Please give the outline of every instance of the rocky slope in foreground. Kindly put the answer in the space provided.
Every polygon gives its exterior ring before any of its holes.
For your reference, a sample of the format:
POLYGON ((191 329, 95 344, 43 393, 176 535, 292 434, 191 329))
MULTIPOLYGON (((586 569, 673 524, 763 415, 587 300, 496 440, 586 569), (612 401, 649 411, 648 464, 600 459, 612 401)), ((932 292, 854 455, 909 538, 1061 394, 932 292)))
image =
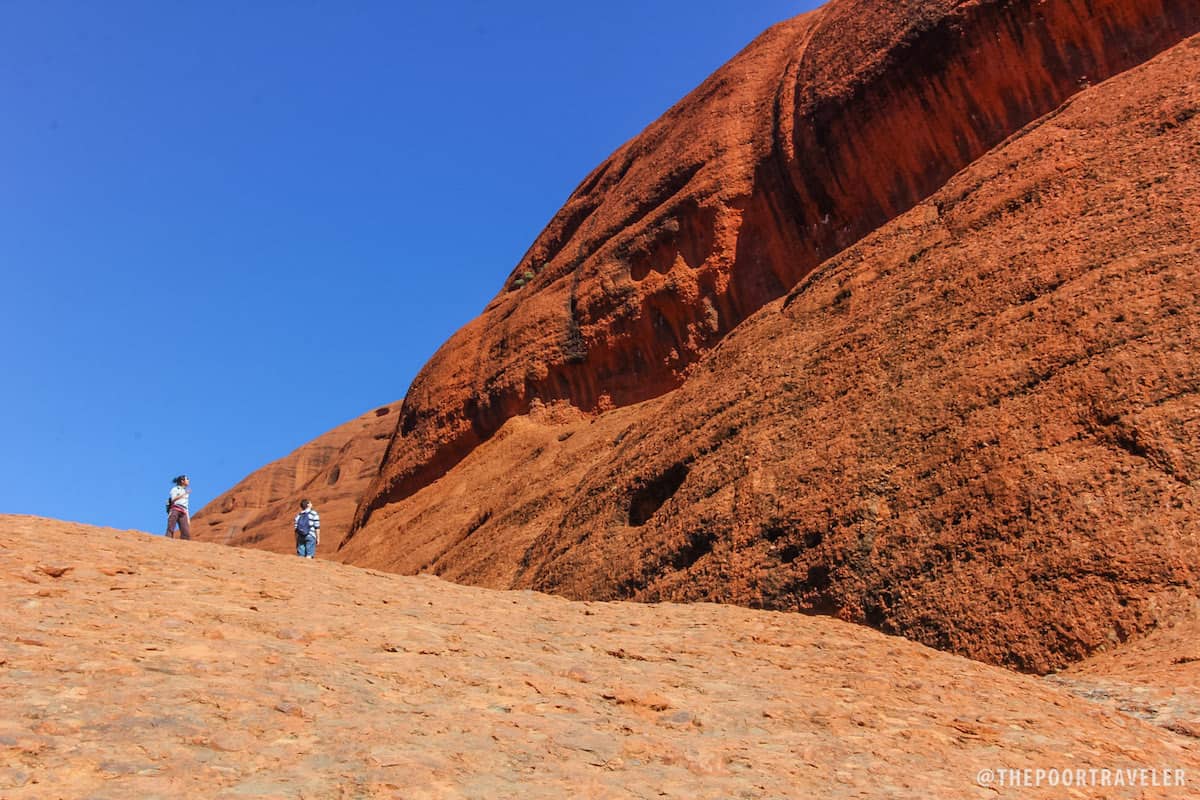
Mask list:
MULTIPOLYGON (((976 783, 981 770, 1165 770, 1200 780, 1200 749, 1195 740, 1078 698, 1059 685, 987 666, 836 620, 720 606, 573 602, 528 592, 498 592, 270 554, 27 517, 0 516, 0 676, 0 795, 9 800, 32 798, 406 798, 763 798, 1184 797, 1186 786, 987 788, 976 783)), ((1200 658, 1193 643, 1182 655, 1200 658)))
POLYGON ((658 399, 591 417, 553 404, 512 421, 435 484, 378 512, 338 557, 398 571, 431 570, 457 581, 534 588, 577 598, 720 601, 783 609, 818 609, 993 663, 1041 673, 1143 632, 1192 602, 1200 568, 1200 198, 1200 39, 1193 38, 1125 75, 1090 89, 961 172, 929 199, 822 266, 788 295, 750 318, 697 366, 683 387, 658 399))

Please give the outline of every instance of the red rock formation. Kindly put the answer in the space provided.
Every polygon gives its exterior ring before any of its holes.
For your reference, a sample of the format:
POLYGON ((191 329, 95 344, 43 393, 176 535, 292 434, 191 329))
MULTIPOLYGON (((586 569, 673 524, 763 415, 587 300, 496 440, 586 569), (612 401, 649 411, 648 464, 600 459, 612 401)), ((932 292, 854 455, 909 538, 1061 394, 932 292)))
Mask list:
MULTIPOLYGON (((1041 672, 1155 624, 1159 593, 1192 588, 1195 452, 1195 371, 1177 352, 1195 352, 1194 165, 1193 86, 1159 69, 1088 92, 1068 110, 976 164, 983 153, 1082 89, 1130 68, 1200 28, 1200 5, 1146 0, 916 0, 886 4, 836 0, 821 9, 771 29, 588 177, 522 259, 499 297, 440 349, 411 387, 376 478, 366 490, 338 558, 402 571, 433 570, 457 580, 537 588, 575 596, 728 601, 776 608, 826 610, 995 663, 1041 672), (904 213, 962 168, 969 167, 928 203, 904 213), (754 313, 799 283, 785 303, 754 313)), ((1173 49, 1170 63, 1194 77, 1194 47, 1173 49)))
POLYGON ((192 526, 193 536, 199 539, 237 545, 250 545, 281 553, 295 550, 292 523, 301 498, 310 498, 320 513, 327 536, 322 542, 322 551, 332 548, 348 528, 358 501, 377 472, 380 460, 395 427, 396 404, 378 408, 329 432, 306 444, 287 456, 259 469, 201 509, 195 516, 192 526))
POLYGON ((771 29, 587 177, 516 267, 503 293, 441 348, 412 384, 379 477, 362 499, 355 526, 441 476, 509 419, 539 401, 565 400, 590 413, 655 397, 678 386, 696 359, 755 310, 783 293, 821 262, 927 195, 990 147, 1086 86, 1130 67, 1200 28, 1198 5, 1150 0, 971 0, 917 0, 884 4, 862 0, 837 0, 771 29))
POLYGON ((542 409, 511 421, 436 483, 379 511, 342 553, 361 563, 403 571, 430 570, 453 580, 540 589, 573 597, 734 602, 780 609, 825 611, 990 662, 1041 673, 1148 630, 1196 591, 1200 565, 1200 359, 1200 193, 1200 39, 1193 38, 1140 68, 1083 93, 959 174, 932 197, 829 261, 789 293, 739 326, 671 394, 588 418, 542 409))

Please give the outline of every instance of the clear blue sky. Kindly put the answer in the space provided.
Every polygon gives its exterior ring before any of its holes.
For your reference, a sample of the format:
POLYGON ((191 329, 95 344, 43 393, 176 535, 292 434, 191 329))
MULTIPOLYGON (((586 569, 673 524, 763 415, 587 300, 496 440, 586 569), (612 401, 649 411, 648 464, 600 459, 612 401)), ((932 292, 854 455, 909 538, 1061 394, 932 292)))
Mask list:
POLYGON ((588 172, 772 24, 817 5, 809 1, 613 0, 604 3, 522 2, 242 2, 219 0, 76 2, 0 0, 0 369, 0 513, 24 513, 159 533, 169 478, 184 471, 192 477, 195 510, 243 477, 352 417, 403 397, 412 378, 442 342, 481 311, 540 230, 588 172))

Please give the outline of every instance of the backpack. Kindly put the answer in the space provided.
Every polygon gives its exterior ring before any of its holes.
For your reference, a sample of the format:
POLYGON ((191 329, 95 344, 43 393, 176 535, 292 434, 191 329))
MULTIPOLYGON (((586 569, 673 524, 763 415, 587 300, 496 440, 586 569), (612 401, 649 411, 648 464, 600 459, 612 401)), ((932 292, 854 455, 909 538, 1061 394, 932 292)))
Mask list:
POLYGON ((312 509, 308 509, 299 513, 295 522, 295 529, 298 534, 307 536, 316 532, 313 529, 312 509))
POLYGON ((166 512, 169 514, 171 510, 173 503, 174 502, 170 499, 169 498, 166 502, 166 512))

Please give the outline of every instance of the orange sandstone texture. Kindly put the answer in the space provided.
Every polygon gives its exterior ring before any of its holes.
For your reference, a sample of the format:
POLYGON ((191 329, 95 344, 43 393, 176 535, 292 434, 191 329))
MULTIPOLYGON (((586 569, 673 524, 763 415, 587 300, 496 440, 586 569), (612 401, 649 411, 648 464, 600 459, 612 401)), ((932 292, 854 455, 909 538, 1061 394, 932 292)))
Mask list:
POLYGON ((28 517, 0 516, 0 786, 4 800, 60 798, 370 798, 380 800, 455 798, 831 798, 1150 798, 1185 798, 1200 771, 1200 750, 1195 740, 1084 699, 1058 683, 1019 675, 836 620, 707 604, 581 603, 529 592, 500 592, 271 554, 28 517), (982 771, 1155 769, 1158 785, 1072 786, 986 787, 977 781, 982 771), (1188 785, 1162 786, 1164 770, 1181 771, 1188 785))
POLYGON ((967 168, 927 200, 821 266, 787 295, 753 315, 696 365, 682 387, 661 397, 590 417, 551 404, 510 421, 446 475, 404 500, 381 508, 340 554, 361 563, 406 572, 428 570, 457 581, 540 589, 577 598, 718 601, 781 609, 823 611, 986 661, 1041 673, 1144 632, 1190 603, 1197 590, 1200 457, 1200 267, 1200 39, 1192 38, 1137 69, 1088 90, 967 168))
MULTIPOLYGON (((1194 589, 1194 383, 1195 171, 1193 87, 1162 67, 1089 90, 1200 30, 1200 4, 1139 0, 916 0, 895 3, 835 2, 774 27, 588 176, 514 270, 499 297, 441 348, 413 383, 377 465, 356 471, 357 512, 337 558, 399 571, 430 571, 491 586, 528 586, 578 597, 705 599, 787 609, 821 609, 989 661, 1041 672, 1154 625, 1161 605, 1194 589), (999 154, 985 152, 1051 111, 999 154)), ((226 540, 241 544, 290 527, 291 508, 256 500, 263 510, 226 540)), ((246 479, 242 496, 273 497, 274 465, 246 479)), ((1194 78, 1194 47, 1172 49, 1171 63, 1194 78)), ((222 497, 196 518, 208 524, 222 497)))
POLYGON ((300 498, 310 498, 321 516, 323 530, 333 534, 322 539, 321 548, 332 547, 351 522, 357 504, 365 488, 376 475, 380 461, 395 428, 399 403, 377 408, 309 442, 287 456, 260 469, 208 504, 194 516, 191 533, 198 538, 228 544, 254 546, 280 553, 295 551, 292 524, 300 498))
POLYGON ((1095 655, 1050 678, 1051 682, 1090 700, 1194 739, 1200 738, 1200 603, 1194 603, 1190 609, 1183 610, 1146 637, 1095 655))
POLYGON ((1080 89, 1131 67, 1200 28, 1200 5, 1156 0, 1003 0, 878 2, 835 0, 818 10, 773 27, 589 175, 530 248, 495 301, 440 349, 413 382, 379 477, 366 492, 356 518, 357 529, 382 507, 410 495, 446 472, 511 417, 525 413, 533 402, 564 400, 589 413, 652 398, 678 386, 696 359, 763 304, 780 296, 820 263, 926 196, 974 158, 1080 89))

